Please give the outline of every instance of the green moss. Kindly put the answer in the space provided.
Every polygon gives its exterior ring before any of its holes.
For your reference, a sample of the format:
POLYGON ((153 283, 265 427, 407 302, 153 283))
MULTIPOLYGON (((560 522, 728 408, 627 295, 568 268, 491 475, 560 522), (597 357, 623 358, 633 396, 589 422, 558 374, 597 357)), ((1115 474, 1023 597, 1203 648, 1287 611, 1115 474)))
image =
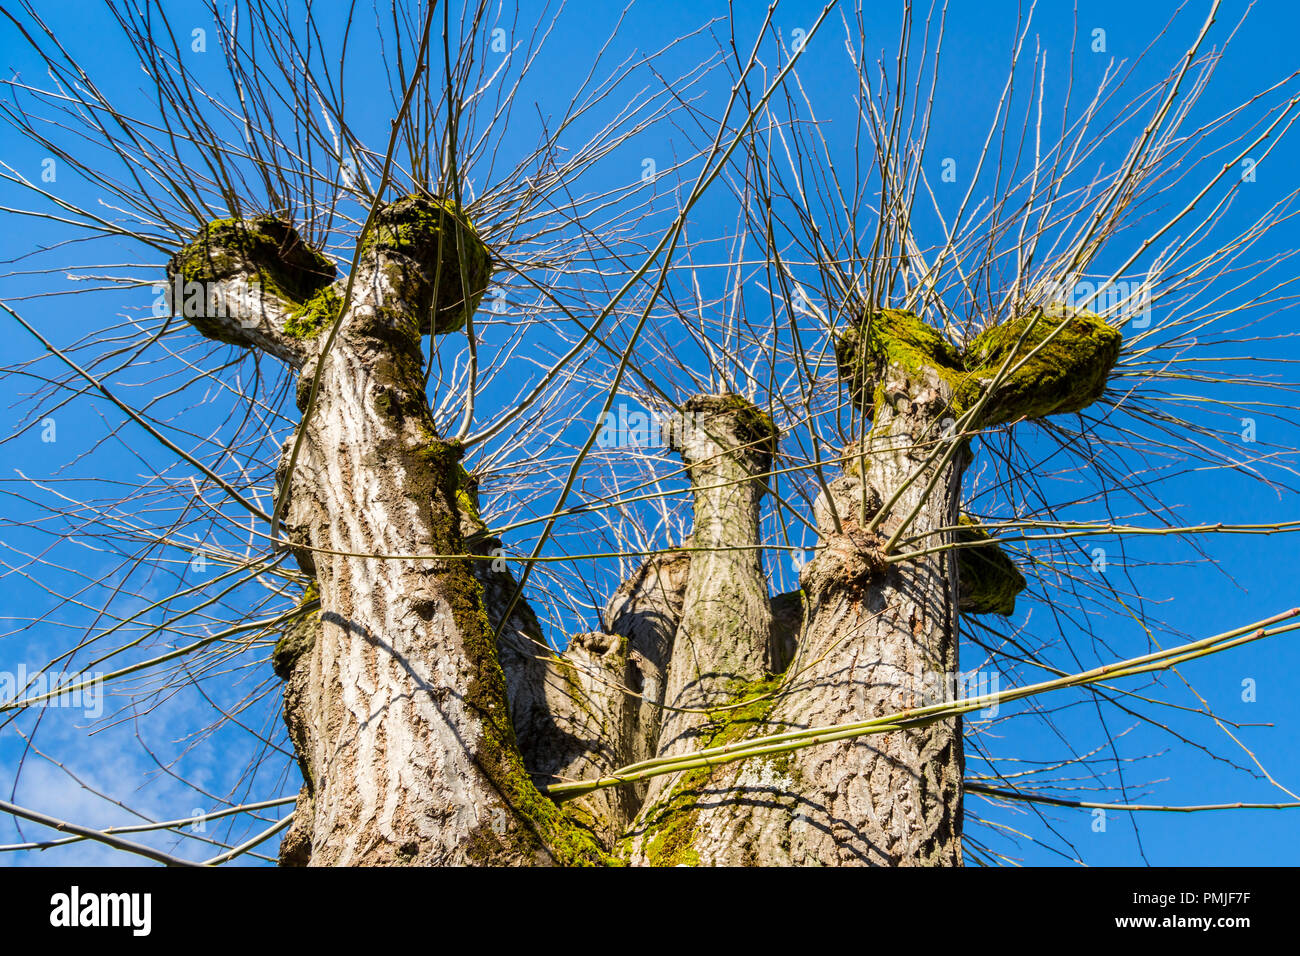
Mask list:
MULTIPOLYGON (((428 616, 441 606, 449 609, 471 670, 468 686, 459 689, 464 706, 482 728, 478 739, 464 742, 479 768, 520 823, 498 834, 487 820, 475 831, 465 852, 471 859, 485 863, 514 863, 547 855, 561 865, 603 864, 609 860, 594 837, 571 820, 560 807, 538 791, 524 767, 514 736, 503 673, 497 655, 495 630, 486 613, 481 587, 465 557, 428 562, 426 582, 433 594, 427 604, 415 605, 416 612, 428 616)), ((380 442, 375 453, 402 479, 401 495, 420 509, 418 520, 428 528, 430 553, 446 555, 466 555, 460 515, 467 509, 477 518, 473 478, 461 464, 462 445, 439 439, 431 425, 421 376, 419 339, 412 316, 394 315, 349 333, 369 335, 386 343, 371 368, 376 406, 396 424, 406 423, 380 442)))
POLYGON ((965 613, 1010 615, 1014 613, 1016 596, 1025 589, 1027 582, 1014 563, 997 544, 997 540, 975 520, 963 514, 959 521, 961 527, 954 535, 956 542, 965 544, 985 542, 982 546, 956 548, 959 591, 959 609, 965 613))
POLYGON ((1014 350, 1013 363, 1022 360, 1064 322, 1064 328, 1000 386, 981 415, 982 427, 1010 422, 1023 417, 1033 419, 1061 413, 1077 412, 1101 398, 1110 372, 1119 357, 1123 335, 1095 314, 1055 309, 1007 321, 982 332, 972 341, 966 355, 966 365, 979 379, 990 379, 1014 350), (1024 342, 1017 347, 1018 339, 1027 331, 1024 342))
POLYGON ((314 644, 318 628, 319 588, 317 582, 313 580, 304 591, 298 606, 305 614, 292 623, 276 644, 272 652, 271 659, 273 670, 278 677, 287 681, 291 675, 294 667, 301 658, 310 651, 314 644))
POLYGON ((265 290, 290 303, 302 302, 333 280, 336 269, 331 261, 305 244, 293 226, 272 216, 260 216, 250 219, 227 218, 215 220, 202 227, 194 240, 174 255, 168 265, 168 277, 180 276, 186 283, 219 281, 239 275, 253 274, 265 290))
POLYGON ((403 254, 418 265, 428 286, 427 294, 430 317, 421 332, 440 334, 459 330, 479 306, 492 274, 491 256, 470 219, 453 200, 411 195, 390 203, 379 211, 363 250, 381 250, 403 254))
POLYGON ((953 416, 961 415, 978 400, 1011 351, 1015 350, 1014 363, 1028 356, 1063 320, 1066 326, 1018 370, 1006 378, 983 408, 975 427, 987 428, 1019 420, 1082 410, 1100 397, 1122 346, 1122 335, 1095 314, 1054 309, 1012 319, 981 332, 963 354, 938 331, 910 311, 882 309, 835 335, 835 351, 839 375, 848 382, 852 400, 873 416, 883 399, 884 370, 892 363, 916 378, 928 370, 942 378, 951 389, 953 416), (1024 341, 1017 349, 1016 342, 1029 329, 1024 341))
MULTIPOLYGON (((481 736, 474 748, 475 761, 503 799, 526 824, 498 835, 490 826, 483 826, 475 833, 468 851, 471 858, 483 863, 504 862, 521 857, 532 858, 543 850, 560 865, 600 865, 610 862, 594 837, 565 814, 559 806, 538 791, 524 767, 516 743, 493 628, 485 610, 481 588, 465 559, 448 561, 438 576, 440 595, 448 602, 473 672, 463 698, 466 708, 480 720, 481 736)), ((437 485, 437 498, 430 503, 434 551, 458 555, 464 548, 456 515, 458 492, 466 474, 459 463, 461 449, 458 443, 433 440, 417 454, 437 485)))
POLYGON ((455 498, 462 520, 462 533, 468 532, 473 535, 487 534, 489 530, 481 516, 478 503, 478 480, 458 462, 456 466, 455 487, 455 498))
POLYGON ((742 438, 768 454, 775 454, 779 439, 779 431, 771 415, 744 398, 736 395, 728 395, 723 398, 728 407, 737 417, 738 425, 742 438))
MULTIPOLYGON (((704 767, 683 772, 666 800, 661 802, 652 820, 647 822, 644 843, 646 860, 653 866, 699 865, 700 859, 694 847, 698 821, 698 801, 710 784, 715 767, 704 767)), ((776 702, 775 692, 779 689, 783 678, 779 676, 747 684, 735 695, 734 703, 742 706, 718 712, 718 718, 701 740, 700 749, 725 745, 760 732, 776 702)))
POLYGON ((298 308, 291 312, 285 322, 284 331, 289 337, 302 340, 311 340, 338 318, 342 307, 342 297, 333 283, 320 289, 298 308))
POLYGON ((932 370, 949 383, 953 393, 954 414, 960 414, 972 397, 959 352, 942 334, 913 313, 902 310, 884 309, 869 315, 859 324, 850 326, 836 334, 834 345, 839 376, 848 381, 852 400, 861 407, 875 409, 883 399, 883 381, 886 368, 894 363, 918 378, 924 370, 932 370))

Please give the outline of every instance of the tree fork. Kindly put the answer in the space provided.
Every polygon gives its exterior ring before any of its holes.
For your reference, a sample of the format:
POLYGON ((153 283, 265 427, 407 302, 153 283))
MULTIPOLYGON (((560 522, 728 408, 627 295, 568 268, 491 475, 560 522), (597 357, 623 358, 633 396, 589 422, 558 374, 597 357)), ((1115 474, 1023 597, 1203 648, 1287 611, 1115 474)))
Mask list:
MULTIPOLYGON (((564 654, 557 653, 548 646, 537 618, 527 600, 515 600, 509 621, 502 621, 517 587, 517 581, 504 562, 480 560, 472 562, 472 569, 481 586, 488 620, 497 634, 497 649, 504 675, 511 719, 525 767, 534 783, 543 789, 552 784, 606 774, 633 760, 637 702, 630 691, 635 671, 628 642, 618 635, 596 632, 571 636, 564 654)), ((589 795, 567 803, 564 811, 591 831, 605 848, 611 848, 636 811, 636 797, 630 788, 614 788, 617 792, 589 795)), ((462 509, 462 528, 472 540, 471 551, 482 556, 500 555, 501 540, 489 534, 479 518, 476 505, 471 516, 462 509)), ((461 495, 462 507, 468 507, 475 491, 461 495)))
POLYGON ((459 208, 440 200, 410 196, 380 209, 362 250, 348 306, 282 252, 302 245, 291 226, 267 227, 265 218, 210 225, 169 265, 169 273, 215 287, 222 308, 187 317, 203 334, 284 357, 307 381, 321 361, 320 385, 283 510, 296 554, 320 587, 319 629, 309 649, 292 665, 289 721, 310 751, 298 754, 310 776, 310 797, 298 809, 295 858, 319 865, 599 863, 605 858, 595 841, 534 788, 516 745, 501 666, 479 586, 466 559, 417 560, 353 555, 466 554, 458 517, 459 447, 438 438, 423 390, 421 334, 457 329, 480 301, 490 270, 487 252, 459 208), (320 331, 339 322, 329 355, 319 357, 320 331))

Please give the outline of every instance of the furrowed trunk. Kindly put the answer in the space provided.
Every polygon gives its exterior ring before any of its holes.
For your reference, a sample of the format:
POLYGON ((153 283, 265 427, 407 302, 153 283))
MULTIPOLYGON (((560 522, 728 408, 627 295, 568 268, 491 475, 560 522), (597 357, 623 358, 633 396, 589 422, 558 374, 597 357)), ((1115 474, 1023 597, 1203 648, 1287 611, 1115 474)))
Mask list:
POLYGON ((423 394, 416 303, 401 295, 381 254, 357 280, 352 307, 326 361, 317 400, 291 486, 288 524, 308 543, 321 595, 320 632, 311 649, 299 719, 310 729, 311 865, 461 863, 474 861, 543 862, 550 858, 520 802, 529 800, 511 739, 503 679, 475 580, 465 559, 373 558, 356 555, 454 555, 463 553, 456 500, 457 449, 437 439, 423 394))
POLYGON ((455 254, 463 235, 438 238, 457 222, 446 204, 413 197, 386 206, 376 217, 375 239, 361 256, 348 310, 339 316, 341 282, 311 298, 288 291, 296 274, 282 250, 299 246, 291 227, 268 227, 264 220, 215 222, 173 262, 172 269, 208 281, 254 287, 246 312, 194 322, 207 335, 273 352, 300 366, 299 406, 305 409, 312 378, 320 362, 319 388, 285 494, 284 527, 299 562, 315 579, 321 607, 312 627, 282 648, 276 667, 287 675, 286 715, 306 781, 285 850, 285 862, 333 865, 600 862, 599 847, 531 784, 517 749, 495 639, 461 534, 459 447, 437 437, 423 386, 421 335, 448 330, 479 299, 450 286, 457 273, 430 260, 430 249, 455 254), (330 322, 340 323, 329 354, 318 358, 330 322))
MULTIPOLYGON (((777 436, 772 422, 749 403, 734 396, 698 396, 688 401, 673 443, 687 465, 694 498, 694 529, 689 543, 692 549, 681 619, 673 639, 656 756, 688 753, 708 745, 717 719, 706 710, 730 703, 755 683, 767 677, 772 666, 772 619, 767 583, 762 569, 759 528, 760 500, 765 493, 777 436)), ((649 863, 655 851, 644 842, 645 823, 665 813, 660 801, 672 793, 677 776, 651 777, 643 811, 633 834, 633 860, 649 863)))
MULTIPOLYGON (((755 697, 714 734, 714 743, 867 719, 931 701, 957 670, 957 580, 947 553, 886 565, 878 549, 898 521, 919 506, 909 534, 956 524, 961 460, 940 469, 932 492, 924 493, 936 468, 924 468, 895 502, 878 535, 866 533, 864 525, 924 461, 937 439, 951 393, 941 377, 925 372, 910 374, 892 364, 886 371, 885 395, 852 476, 838 478, 816 508, 822 548, 801 573, 806 618, 796 657, 779 690, 755 697)), ((825 744, 680 775, 658 819, 646 818, 643 845, 660 850, 646 855, 647 863, 720 865, 960 865, 963 755, 960 720, 952 719, 922 728, 825 744)))
POLYGON ((759 532, 759 508, 771 462, 774 437, 750 404, 734 397, 699 396, 688 401, 674 443, 688 469, 694 501, 694 528, 689 544, 693 550, 681 618, 675 634, 664 699, 669 708, 663 715, 657 749, 658 756, 686 752, 699 746, 700 730, 708 721, 706 715, 688 712, 727 700, 747 684, 765 676, 771 663, 770 641, 771 621, 766 579, 762 571, 759 532))

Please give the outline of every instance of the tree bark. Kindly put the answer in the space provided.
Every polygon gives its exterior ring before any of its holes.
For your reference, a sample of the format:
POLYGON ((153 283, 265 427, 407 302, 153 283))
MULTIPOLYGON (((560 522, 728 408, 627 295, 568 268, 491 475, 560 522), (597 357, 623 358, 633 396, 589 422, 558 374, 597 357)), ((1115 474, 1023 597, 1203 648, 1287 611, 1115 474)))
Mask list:
POLYGON ((1030 314, 984 331, 964 354, 912 313, 887 309, 836 337, 836 357, 853 401, 871 416, 871 429, 814 507, 819 553, 801 572, 801 591, 770 598, 761 560, 760 509, 779 434, 770 418, 737 396, 695 396, 671 438, 691 478, 695 528, 682 550, 647 560, 609 601, 600 631, 574 635, 564 655, 552 652, 527 601, 512 602, 518 587, 478 514, 475 484, 460 463, 460 447, 437 436, 425 393, 421 336, 458 330, 481 299, 491 263, 470 222, 452 202, 410 196, 378 210, 344 308, 331 263, 304 246, 291 226, 266 217, 213 222, 169 264, 169 274, 200 290, 201 304, 182 313, 204 335, 276 356, 300 371, 298 398, 303 411, 319 368, 319 384, 291 475, 288 450, 280 470, 282 529, 313 586, 272 657, 285 686, 285 717, 305 781, 280 856, 285 865, 605 863, 616 857, 639 864, 960 865, 963 757, 960 718, 597 790, 560 808, 537 788, 606 775, 627 764, 786 731, 860 721, 951 698, 958 673, 958 612, 1010 614, 1025 579, 978 522, 958 513, 967 448, 948 449, 948 421, 971 409, 969 427, 992 427, 1084 407, 1101 393, 1118 351, 1118 333, 1092 314, 1030 314), (957 541, 976 546, 886 562, 882 546, 905 521, 907 533, 937 546, 957 541))
MULTIPOLYGON (((455 327, 455 316, 477 304, 482 292, 455 281, 468 254, 487 256, 464 218, 448 204, 412 198, 391 204, 377 215, 373 242, 363 251, 347 311, 306 324, 305 303, 293 299, 284 258, 266 257, 264 243, 245 243, 211 227, 171 265, 187 279, 230 287, 251 280, 261 289, 256 301, 194 323, 203 333, 251 347, 265 347, 301 367, 299 403, 303 406, 323 336, 310 337, 310 326, 341 325, 322 366, 319 389, 289 486, 284 520, 300 562, 318 581, 321 611, 316 639, 292 666, 289 702, 309 791, 297 810, 298 844, 310 843, 310 865, 599 862, 603 857, 594 841, 537 792, 517 750, 494 637, 461 535, 458 504, 459 448, 438 439, 423 390, 421 333, 455 327)), ((241 231, 266 239, 261 223, 245 223, 241 231)))
MULTIPOLYGON (((606 606, 605 617, 609 631, 627 640, 631 670, 631 689, 639 694, 629 748, 631 763, 655 757, 658 753, 664 702, 676 633, 681 623, 692 560, 687 551, 651 556, 616 592, 606 606)), ((623 788, 634 797, 625 824, 630 824, 649 792, 649 781, 641 781, 623 788)))
MULTIPOLYGON (((908 374, 901 366, 889 365, 884 376, 887 400, 878 409, 855 473, 831 483, 831 501, 819 500, 816 510, 822 548, 801 574, 807 620, 790 673, 764 697, 759 693, 714 732, 713 743, 866 719, 922 703, 957 670, 956 578, 946 553, 886 566, 879 553, 882 537, 866 533, 864 525, 926 458, 952 394, 941 377, 932 373, 908 374)), ((960 865, 963 756, 960 720, 953 719, 915 730, 865 737, 683 774, 657 808, 642 814, 639 863, 716 865, 960 865)), ((912 526, 917 534, 956 523, 961 461, 944 468, 931 495, 922 494, 934 470, 925 468, 895 503, 892 515, 905 515, 920 504, 912 526)), ((897 517, 880 528, 887 534, 897 517)))
MULTIPOLYGON (((687 465, 694 501, 694 529, 690 541, 692 556, 680 620, 672 645, 665 696, 665 707, 655 753, 662 757, 696 750, 713 740, 717 718, 708 709, 731 703, 769 675, 774 661, 770 599, 761 561, 759 515, 778 435, 770 419, 737 396, 697 396, 687 402, 672 444, 687 465)), ((647 825, 673 812, 670 803, 680 777, 673 775, 652 778, 631 842, 633 862, 657 862, 660 844, 646 842, 654 827, 647 825)))
MULTIPOLYGON (((687 752, 699 745, 700 729, 708 723, 707 715, 689 712, 731 698, 747 684, 766 676, 773 660, 770 648, 771 618, 766 579, 762 572, 758 512, 775 446, 775 431, 748 402, 736 397, 697 396, 687 402, 673 442, 688 469, 694 502, 694 529, 690 540, 692 559, 680 620, 674 639, 664 698, 670 709, 663 715, 657 750, 659 756, 687 752)), ((651 795, 660 789, 652 782, 651 795)))

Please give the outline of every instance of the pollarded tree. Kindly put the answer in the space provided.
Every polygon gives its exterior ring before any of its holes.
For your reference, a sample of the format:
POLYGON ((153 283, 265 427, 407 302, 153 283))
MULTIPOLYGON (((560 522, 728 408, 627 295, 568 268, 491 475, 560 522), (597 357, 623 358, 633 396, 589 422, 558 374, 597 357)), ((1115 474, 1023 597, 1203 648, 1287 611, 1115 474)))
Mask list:
MULTIPOLYGON (((485 2, 391 14, 373 58, 389 71, 384 149, 363 146, 374 104, 343 95, 356 49, 349 22, 260 2, 236 15, 210 10, 225 75, 195 66, 162 6, 111 11, 156 89, 132 111, 109 98, 31 7, 8 18, 55 83, 50 91, 19 84, 5 115, 32 142, 110 198, 113 218, 11 171, 9 182, 59 207, 32 211, 63 234, 144 245, 149 263, 108 277, 128 290, 165 281, 155 315, 62 347, 7 305, 63 372, 20 369, 47 382, 20 433, 89 387, 165 451, 149 480, 110 502, 59 496, 53 512, 124 563, 92 581, 90 602, 112 589, 127 603, 49 656, 89 672, 107 660, 128 712, 163 720, 172 694, 201 696, 219 716, 203 733, 211 749, 237 731, 257 744, 232 789, 248 795, 291 754, 303 777, 297 797, 227 798, 215 817, 295 805, 250 838, 218 840, 224 862, 283 832, 282 864, 956 864, 997 854, 967 831, 966 793, 1041 802, 1044 778, 1001 767, 983 748, 999 717, 964 725, 962 716, 1065 687, 1175 734, 1139 706, 1155 698, 1113 684, 1295 626, 1278 620, 1088 671, 1064 627, 1044 632, 1012 617, 1029 600, 1063 614, 1127 596, 1076 573, 1077 549, 1094 534, 1203 534, 1133 494, 1160 525, 1127 524, 1104 493, 1063 498, 1042 464, 1073 459, 1105 475, 1177 438, 1205 461, 1242 463, 1220 431, 1179 415, 1162 389, 1200 335, 1282 297, 1277 287, 1220 290, 1245 254, 1287 216, 1285 199, 1227 241, 1215 235, 1239 152, 1259 164, 1297 115, 1290 78, 1196 129, 1188 119, 1222 52, 1203 53, 1218 4, 1173 70, 1092 140, 1115 88, 1109 74, 1078 117, 1067 94, 1055 143, 1042 145, 1047 67, 1033 57, 1033 157, 1006 143, 1014 97, 1004 92, 961 205, 923 217, 938 39, 914 36, 908 8, 893 68, 865 69, 863 11, 840 14, 857 99, 853 149, 823 131, 802 54, 833 21, 831 3, 787 51, 769 10, 751 46, 709 38, 708 22, 650 56, 621 51, 621 19, 560 111, 528 129, 540 144, 511 158, 522 101, 559 68, 541 58, 550 25, 497 24, 485 2), (670 168, 601 178, 639 136, 671 124, 690 144, 670 168), (973 651, 1015 688, 971 697, 953 687, 973 670, 958 650, 973 651), (695 218, 716 193, 728 194, 738 225, 721 240, 695 218), (133 402, 122 374, 155 361, 161 370, 152 399, 133 402), (635 440, 610 433, 628 399, 655 414, 635 440), (235 416, 173 402, 191 386, 214 390, 235 416), (684 49, 699 66, 667 82, 658 64, 684 49), (1197 183, 1187 204, 1147 224, 1185 179, 1197 183), (1128 125, 1138 128, 1113 167, 1093 168, 1128 125), (809 552, 794 581, 771 556, 809 552), (290 745, 263 724, 279 698, 290 745), (987 200, 972 203, 985 163, 998 166, 987 200), (720 109, 704 82, 725 72, 731 87, 720 109), (1148 332, 1129 326, 1136 304, 1161 316, 1148 332), (198 560, 225 568, 211 579, 189 579, 198 560), (991 766, 972 775, 968 747, 991 766), (1063 636, 1070 664, 1051 658, 1063 636)), ((4 708, 12 732, 58 693, 27 685, 4 708)), ((77 835, 174 863, 179 857, 99 827, 77 835)), ((1215 376, 1205 349, 1204 383, 1272 388, 1262 371, 1215 376)), ((1128 799, 1078 750, 1045 768, 1081 770, 1128 799)), ((1017 33, 1006 84, 1021 75, 1027 23, 1017 33)), ((6 803, 19 817, 50 823, 49 814, 6 803)), ((1258 473, 1282 460, 1266 451, 1249 464, 1258 473)))

